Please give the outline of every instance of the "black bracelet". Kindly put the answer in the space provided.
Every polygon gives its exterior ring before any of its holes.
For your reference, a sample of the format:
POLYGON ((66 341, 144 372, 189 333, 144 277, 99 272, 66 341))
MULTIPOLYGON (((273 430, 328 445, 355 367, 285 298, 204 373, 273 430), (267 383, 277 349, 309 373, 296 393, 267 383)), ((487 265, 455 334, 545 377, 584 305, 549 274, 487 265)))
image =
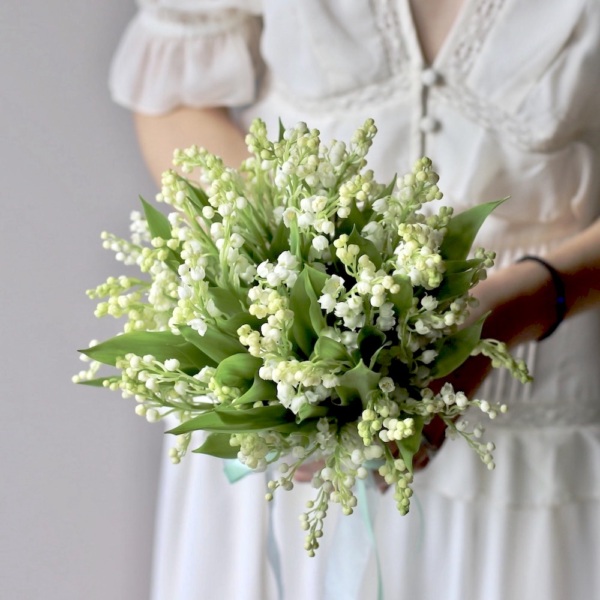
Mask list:
POLYGON ((539 257, 530 255, 525 255, 516 262, 521 262, 529 260, 534 261, 542 265, 548 270, 551 275, 556 294, 555 307, 556 305, 556 319, 552 326, 540 337, 538 339, 539 342, 547 338, 553 333, 554 333, 563 320, 567 311, 566 300, 566 295, 564 282, 561 276, 555 268, 547 262, 539 257))

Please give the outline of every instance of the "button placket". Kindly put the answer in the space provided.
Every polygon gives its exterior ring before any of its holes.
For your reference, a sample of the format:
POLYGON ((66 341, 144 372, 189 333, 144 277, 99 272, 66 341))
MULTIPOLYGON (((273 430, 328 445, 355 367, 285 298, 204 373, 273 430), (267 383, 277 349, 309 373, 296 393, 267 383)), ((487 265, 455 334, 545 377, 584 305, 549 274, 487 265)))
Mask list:
POLYGON ((418 73, 418 82, 420 86, 421 107, 420 115, 418 119, 418 127, 420 134, 419 154, 422 156, 426 154, 427 136, 439 131, 442 123, 429 113, 429 104, 431 89, 441 83, 441 76, 436 70, 430 67, 425 67, 418 73))
POLYGON ((432 133, 436 132, 440 127, 440 122, 436 119, 430 116, 426 115, 421 118, 419 125, 421 132, 425 134, 432 133))

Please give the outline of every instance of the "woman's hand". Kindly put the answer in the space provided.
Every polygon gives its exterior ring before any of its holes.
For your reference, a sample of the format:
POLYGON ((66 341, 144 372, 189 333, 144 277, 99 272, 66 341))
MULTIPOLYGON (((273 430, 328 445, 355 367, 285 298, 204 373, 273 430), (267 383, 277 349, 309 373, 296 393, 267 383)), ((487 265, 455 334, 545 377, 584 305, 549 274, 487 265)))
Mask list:
MULTIPOLYGON (((555 315, 554 308, 554 290, 551 278, 544 267, 534 262, 522 262, 491 274, 489 278, 479 283, 473 291, 473 296, 478 299, 479 305, 471 314, 469 324, 489 312, 483 328, 482 337, 497 339, 506 343, 510 346, 539 337, 552 326, 555 315)), ((467 396, 472 397, 480 387, 491 370, 490 359, 481 355, 469 358, 457 369, 442 381, 433 382, 431 387, 436 391, 445 383, 450 383, 455 390, 464 392, 467 396)), ((424 469, 444 443, 446 426, 442 418, 436 417, 423 428, 423 442, 413 461, 415 470, 424 469)))

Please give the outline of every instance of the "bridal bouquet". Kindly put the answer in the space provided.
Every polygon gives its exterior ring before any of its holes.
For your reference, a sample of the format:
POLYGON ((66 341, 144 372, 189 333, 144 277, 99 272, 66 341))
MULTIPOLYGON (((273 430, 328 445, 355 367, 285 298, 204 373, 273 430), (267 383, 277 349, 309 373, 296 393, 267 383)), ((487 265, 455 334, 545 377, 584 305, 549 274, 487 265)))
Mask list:
POLYGON ((219 158, 196 146, 174 153, 175 170, 166 171, 157 200, 170 206, 168 217, 142 199, 143 213, 133 212, 130 241, 103 233, 104 246, 116 252, 117 261, 136 266, 142 274, 114 276, 87 294, 99 299, 96 316, 127 317, 122 334, 81 351, 92 364, 74 378, 77 382, 107 387, 137 400, 136 412, 153 422, 171 414, 178 419, 171 459, 179 463, 197 429, 208 433, 195 452, 238 460, 251 469, 260 471, 277 462, 266 499, 278 488, 292 489, 294 473, 303 462, 323 461, 314 476, 315 498, 302 517, 309 555, 318 547, 329 502, 339 503, 347 515, 356 507, 355 484, 374 467, 393 488, 400 513, 409 511, 413 457, 421 445, 422 429, 437 414, 456 435, 463 436, 491 469, 493 444, 481 441, 479 427, 472 430, 457 418, 473 406, 493 418, 506 408, 468 397, 448 384, 432 388, 431 383, 450 374, 472 354, 483 353, 524 381, 528 379, 525 364, 515 361, 499 341, 480 339, 483 318, 465 326, 474 302, 468 293, 493 263, 493 253, 471 247, 479 226, 499 202, 482 204, 455 216, 448 206, 424 212, 423 205, 443 198, 430 159, 421 158, 410 173, 383 186, 366 167, 366 156, 377 129, 371 119, 348 142, 325 142, 303 123, 280 131, 277 141, 269 140, 264 122, 255 120, 246 139, 251 155, 238 170, 227 168, 219 158), (116 367, 116 374, 96 376, 101 363, 116 367), (197 170, 201 176, 194 181, 189 175, 197 170))

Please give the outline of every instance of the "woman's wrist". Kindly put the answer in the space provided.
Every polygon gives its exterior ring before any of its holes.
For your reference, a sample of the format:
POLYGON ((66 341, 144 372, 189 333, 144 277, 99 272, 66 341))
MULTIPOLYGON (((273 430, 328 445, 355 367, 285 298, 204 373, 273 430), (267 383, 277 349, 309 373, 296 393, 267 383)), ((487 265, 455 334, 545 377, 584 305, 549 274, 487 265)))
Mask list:
POLYGON ((553 334, 563 321, 567 311, 565 282, 563 276, 546 260, 540 257, 533 255, 525 255, 518 260, 519 263, 527 261, 532 261, 544 267, 548 272, 551 277, 554 288, 554 302, 555 318, 553 323, 538 339, 539 342, 549 337, 553 334))
POLYGON ((551 274, 545 266, 535 261, 526 261, 517 263, 493 273, 473 290, 473 295, 480 301, 479 314, 491 311, 484 325, 483 336, 498 339, 512 345, 541 338, 556 322, 556 291, 551 274))

